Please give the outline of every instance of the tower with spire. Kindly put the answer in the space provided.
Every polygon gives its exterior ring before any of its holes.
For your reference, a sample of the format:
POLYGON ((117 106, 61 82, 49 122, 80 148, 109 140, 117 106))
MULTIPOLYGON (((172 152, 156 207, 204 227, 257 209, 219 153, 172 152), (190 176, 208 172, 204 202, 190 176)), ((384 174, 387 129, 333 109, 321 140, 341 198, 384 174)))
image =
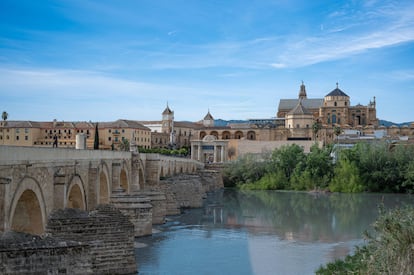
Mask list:
POLYGON ((303 80, 302 83, 300 87, 299 96, 299 98, 300 100, 308 98, 307 97, 306 90, 303 80))
POLYGON ((165 109, 162 113, 162 132, 170 135, 170 144, 174 144, 175 143, 174 136, 174 112, 169 108, 168 101, 165 109))
POLYGON ((205 116, 203 120, 203 126, 208 127, 214 127, 214 119, 209 110, 208 109, 208 113, 205 116))

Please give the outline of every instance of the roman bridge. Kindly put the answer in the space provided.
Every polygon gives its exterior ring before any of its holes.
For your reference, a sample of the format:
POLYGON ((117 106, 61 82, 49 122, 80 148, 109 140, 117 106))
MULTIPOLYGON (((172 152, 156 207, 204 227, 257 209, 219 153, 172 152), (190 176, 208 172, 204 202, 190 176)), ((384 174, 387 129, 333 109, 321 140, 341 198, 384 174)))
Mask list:
POLYGON ((36 234, 42 234, 45 230, 48 215, 55 209, 68 208, 77 208, 90 211, 100 204, 109 204, 112 196, 130 196, 144 190, 150 190, 159 183, 160 178, 182 173, 192 173, 203 167, 202 163, 192 160, 183 158, 162 156, 158 154, 142 154, 133 152, 94 150, 81 150, 71 149, 0 146, 0 231, 12 230, 36 234))

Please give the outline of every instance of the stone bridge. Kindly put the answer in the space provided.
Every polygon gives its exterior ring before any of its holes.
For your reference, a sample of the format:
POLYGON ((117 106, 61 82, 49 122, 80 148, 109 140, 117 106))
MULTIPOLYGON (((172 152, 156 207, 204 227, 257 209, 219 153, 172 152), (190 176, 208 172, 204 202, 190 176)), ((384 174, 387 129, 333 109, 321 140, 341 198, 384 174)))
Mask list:
POLYGON ((192 173, 203 167, 202 163, 189 159, 163 156, 156 154, 142 154, 134 152, 130 152, 95 150, 79 150, 71 149, 0 146, 0 231, 14 230, 38 235, 45 232, 48 217, 53 210, 65 208, 77 208, 88 211, 94 209, 97 205, 113 203, 114 198, 124 197, 129 198, 146 190, 151 190, 158 184, 161 178, 184 173, 192 173))

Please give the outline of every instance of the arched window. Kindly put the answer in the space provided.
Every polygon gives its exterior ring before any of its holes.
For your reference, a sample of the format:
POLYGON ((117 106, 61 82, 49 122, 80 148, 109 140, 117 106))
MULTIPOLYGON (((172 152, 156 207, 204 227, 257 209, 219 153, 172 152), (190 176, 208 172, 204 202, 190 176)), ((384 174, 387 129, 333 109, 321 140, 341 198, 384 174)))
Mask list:
POLYGON ((336 124, 337 122, 336 115, 334 114, 332 114, 332 124, 336 124))
POLYGON ((247 139, 250 140, 255 140, 256 138, 256 133, 253 131, 249 131, 247 134, 247 139))
POLYGON ((337 106, 337 102, 334 102, 334 106, 336 107, 337 106))

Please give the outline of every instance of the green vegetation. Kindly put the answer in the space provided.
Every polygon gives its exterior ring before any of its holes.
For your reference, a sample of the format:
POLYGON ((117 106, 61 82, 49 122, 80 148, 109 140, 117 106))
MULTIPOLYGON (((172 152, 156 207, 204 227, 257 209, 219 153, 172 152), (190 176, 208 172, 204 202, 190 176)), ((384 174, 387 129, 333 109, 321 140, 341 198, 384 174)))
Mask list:
POLYGON ((387 212, 381 209, 379 218, 374 224, 375 233, 371 235, 366 232, 366 237, 368 241, 367 245, 362 247, 358 247, 354 255, 349 255, 343 260, 338 260, 318 269, 315 274, 408 274, 412 274, 414 267, 414 209, 411 205, 404 208, 400 208, 387 212))
POLYGON ((94 150, 98 150, 99 148, 99 138, 98 123, 96 123, 95 128, 94 144, 94 150))
POLYGON ((243 189, 290 190, 325 190, 333 192, 389 192, 414 193, 414 146, 397 146, 391 145, 385 143, 360 143, 350 149, 344 149, 336 153, 336 162, 331 158, 333 147, 329 146, 320 149, 317 145, 312 146, 310 153, 306 154, 300 146, 296 145, 284 146, 275 150, 270 154, 260 155, 246 155, 230 163, 223 171, 225 187, 237 187, 243 189))
POLYGON ((164 155, 179 156, 188 156, 189 152, 188 148, 184 147, 183 147, 179 149, 175 149, 159 148, 152 148, 148 149, 141 147, 139 148, 139 152, 144 153, 156 153, 164 155))

